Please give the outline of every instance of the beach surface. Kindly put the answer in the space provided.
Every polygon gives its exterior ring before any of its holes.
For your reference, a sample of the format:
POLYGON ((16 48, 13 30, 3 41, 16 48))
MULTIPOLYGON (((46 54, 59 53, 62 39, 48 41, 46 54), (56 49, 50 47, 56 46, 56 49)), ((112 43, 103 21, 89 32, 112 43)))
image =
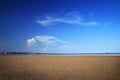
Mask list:
POLYGON ((83 56, 0 56, 0 80, 120 80, 120 56, 83 56))

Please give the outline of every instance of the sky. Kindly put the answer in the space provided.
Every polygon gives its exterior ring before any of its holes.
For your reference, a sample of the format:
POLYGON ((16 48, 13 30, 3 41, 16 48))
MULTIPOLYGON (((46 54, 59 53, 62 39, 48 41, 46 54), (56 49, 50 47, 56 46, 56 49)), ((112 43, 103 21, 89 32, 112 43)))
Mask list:
POLYGON ((17 52, 37 52, 42 53, 40 52, 51 53, 93 53, 120 52, 120 4, 119 6, 120 2, 119 0, 0 0, 0 51, 17 52))

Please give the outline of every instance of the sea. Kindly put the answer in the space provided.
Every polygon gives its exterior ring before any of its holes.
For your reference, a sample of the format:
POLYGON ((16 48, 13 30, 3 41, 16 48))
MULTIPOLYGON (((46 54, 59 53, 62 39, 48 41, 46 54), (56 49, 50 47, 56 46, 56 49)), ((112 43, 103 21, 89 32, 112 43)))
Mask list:
POLYGON ((34 53, 20 52, 0 52, 0 56, 120 56, 120 53, 34 53))

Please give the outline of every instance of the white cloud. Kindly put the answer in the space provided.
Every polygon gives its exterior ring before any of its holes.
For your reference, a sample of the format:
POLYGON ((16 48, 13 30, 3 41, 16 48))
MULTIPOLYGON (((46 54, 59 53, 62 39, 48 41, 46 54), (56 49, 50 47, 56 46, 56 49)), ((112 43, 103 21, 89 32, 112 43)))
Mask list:
POLYGON ((29 39, 27 41, 28 46, 33 46, 36 42, 37 41, 33 38, 29 39))
POLYGON ((49 36, 35 36, 35 39, 39 41, 45 45, 53 45, 57 43, 57 42, 64 43, 66 42, 59 39, 55 38, 57 37, 49 36))
POLYGON ((80 25, 85 26, 97 25, 98 23, 95 21, 85 21, 85 19, 81 18, 78 14, 70 13, 68 16, 68 12, 67 14, 63 15, 62 16, 58 15, 60 17, 52 16, 48 16, 48 15, 43 18, 45 19, 41 19, 37 20, 37 24, 38 23, 44 26, 55 25, 53 24, 59 23, 72 24, 76 24, 80 25))
POLYGON ((63 49, 71 49, 74 48, 70 45, 67 45, 67 44, 60 47, 63 49))
MULTIPOLYGON (((57 37, 51 36, 46 35, 44 36, 36 36, 32 38, 27 40, 27 45, 30 47, 35 45, 39 43, 41 43, 44 47, 41 49, 46 50, 53 48, 54 46, 55 48, 58 47, 66 45, 67 41, 66 43, 65 41, 55 38, 57 37)), ((67 47, 68 46, 66 46, 66 47, 67 47)))
POLYGON ((98 23, 94 21, 92 22, 86 22, 88 23, 82 22, 81 25, 87 25, 85 26, 93 25, 97 25, 98 23))

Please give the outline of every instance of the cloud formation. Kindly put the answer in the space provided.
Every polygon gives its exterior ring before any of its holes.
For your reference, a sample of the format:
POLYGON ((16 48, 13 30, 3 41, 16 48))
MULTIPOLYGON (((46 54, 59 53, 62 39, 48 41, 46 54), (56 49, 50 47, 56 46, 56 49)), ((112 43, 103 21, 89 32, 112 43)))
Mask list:
POLYGON ((97 25, 98 23, 95 21, 85 21, 85 19, 81 18, 78 14, 70 13, 71 14, 66 14, 58 17, 54 16, 47 15, 43 17, 45 18, 43 19, 36 20, 38 21, 36 22, 42 25, 45 26, 53 25, 59 23, 71 24, 75 24, 85 26, 97 25))
POLYGON ((32 46, 37 43, 36 42, 35 38, 30 38, 32 39, 28 39, 27 42, 28 46, 32 46))
MULTIPOLYGON (((51 47, 55 47, 66 46, 67 41, 66 43, 65 41, 55 38, 57 37, 51 36, 46 35, 44 36, 36 36, 32 38, 27 40, 27 44, 30 48, 31 47, 38 44, 39 43, 41 43, 44 47, 41 49, 46 50, 47 50, 51 48, 51 47)), ((68 48, 68 47, 67 46, 67 48, 68 48)))

